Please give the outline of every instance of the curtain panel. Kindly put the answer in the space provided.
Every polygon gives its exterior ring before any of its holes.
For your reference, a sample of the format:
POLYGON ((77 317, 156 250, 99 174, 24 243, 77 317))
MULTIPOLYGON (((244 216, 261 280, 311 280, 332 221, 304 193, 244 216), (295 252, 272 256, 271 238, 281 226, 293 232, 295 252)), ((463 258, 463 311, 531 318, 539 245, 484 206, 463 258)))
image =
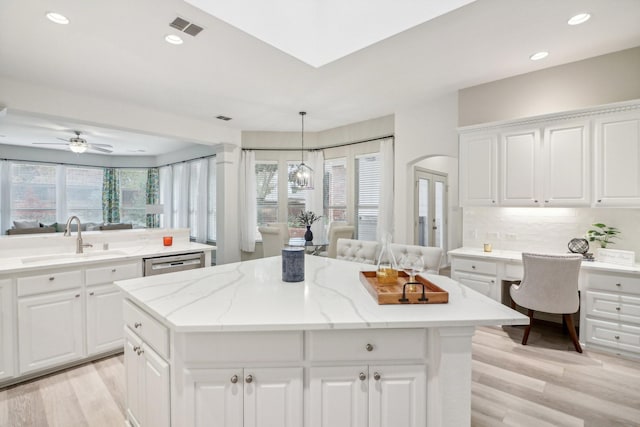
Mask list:
POLYGON ((384 139, 380 144, 380 163, 381 167, 380 184, 379 212, 376 230, 376 237, 378 241, 381 241, 387 233, 393 235, 393 207, 394 196, 393 192, 394 188, 394 142, 393 138, 384 139))
POLYGON ((240 220, 241 250, 248 252, 255 252, 255 243, 257 232, 257 199, 255 163, 255 152, 251 151, 243 150, 241 154, 240 167, 239 185, 241 197, 240 198, 240 220))
MULTIPOLYGON (((159 169, 155 167, 147 169, 146 197, 146 204, 157 204, 160 198, 159 195, 159 169)), ((159 214, 146 214, 146 228, 158 228, 160 225, 160 221, 159 214)))
POLYGON ((120 223, 120 199, 119 182, 117 170, 114 168, 105 168, 104 171, 103 187, 102 200, 103 220, 106 223, 120 223))

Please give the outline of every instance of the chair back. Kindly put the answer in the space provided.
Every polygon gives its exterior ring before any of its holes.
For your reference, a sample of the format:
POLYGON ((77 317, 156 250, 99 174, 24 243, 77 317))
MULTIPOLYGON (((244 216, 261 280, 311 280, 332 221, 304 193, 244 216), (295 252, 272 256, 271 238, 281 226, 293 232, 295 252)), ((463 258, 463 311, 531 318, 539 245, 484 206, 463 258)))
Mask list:
POLYGON ((527 253, 522 254, 524 270, 523 278, 520 285, 511 289, 511 296, 515 303, 531 310, 549 313, 568 314, 577 312, 579 306, 578 283, 579 273, 582 259, 582 255, 550 255, 527 253))
POLYGON ((283 241, 283 232, 281 227, 262 226, 258 229, 262 236, 263 257, 268 257, 281 255, 281 251, 285 244, 283 241))
POLYGON ((434 274, 439 274, 439 269, 441 265, 444 253, 443 249, 438 247, 428 247, 416 245, 391 244, 391 249, 398 263, 402 256, 408 254, 415 254, 423 257, 425 268, 423 273, 434 274))
POLYGON ((376 264, 376 255, 378 243, 374 241, 366 241, 341 238, 337 240, 337 251, 336 258, 339 259, 367 264, 376 264))
POLYGON ((284 246, 288 245, 290 237, 288 225, 287 223, 271 223, 266 225, 269 227, 273 227, 281 229, 280 230, 280 234, 282 238, 282 242, 284 246))
POLYGON ((329 231, 328 239, 329 243, 327 250, 327 257, 336 259, 337 255, 337 241, 340 239, 352 239, 354 234, 355 228, 354 226, 344 225, 331 225, 329 231))

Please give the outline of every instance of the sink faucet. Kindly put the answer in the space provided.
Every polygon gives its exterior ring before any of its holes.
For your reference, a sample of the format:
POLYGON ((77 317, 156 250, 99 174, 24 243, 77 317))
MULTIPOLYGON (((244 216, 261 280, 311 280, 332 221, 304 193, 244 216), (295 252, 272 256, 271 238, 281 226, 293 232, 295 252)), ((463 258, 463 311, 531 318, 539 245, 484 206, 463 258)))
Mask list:
POLYGON ((71 236, 71 222, 75 219, 77 223, 77 236, 76 253, 78 254, 83 253, 83 247, 92 247, 92 244, 83 244, 81 233, 81 223, 78 217, 74 215, 70 217, 67 221, 64 236, 71 236))

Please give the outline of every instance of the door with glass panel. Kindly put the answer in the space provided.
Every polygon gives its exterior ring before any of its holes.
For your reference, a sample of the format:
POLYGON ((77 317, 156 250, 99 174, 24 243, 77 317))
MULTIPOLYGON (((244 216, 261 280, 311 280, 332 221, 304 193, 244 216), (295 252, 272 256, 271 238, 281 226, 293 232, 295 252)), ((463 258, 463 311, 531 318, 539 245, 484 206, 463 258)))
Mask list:
POLYGON ((415 234, 414 241, 421 246, 430 246, 441 247, 446 253, 446 230, 447 220, 446 215, 447 211, 446 207, 447 195, 447 175, 421 169, 416 169, 415 174, 415 195, 414 226, 415 234))

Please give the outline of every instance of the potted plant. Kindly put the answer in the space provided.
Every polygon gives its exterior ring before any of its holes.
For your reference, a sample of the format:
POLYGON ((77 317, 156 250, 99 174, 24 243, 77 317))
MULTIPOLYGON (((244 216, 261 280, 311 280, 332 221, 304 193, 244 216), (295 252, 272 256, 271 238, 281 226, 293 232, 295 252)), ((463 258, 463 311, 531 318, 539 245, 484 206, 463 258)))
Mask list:
POLYGON ((596 227, 587 231, 587 239, 591 242, 598 241, 602 249, 606 249, 608 244, 614 244, 614 242, 611 240, 619 237, 617 236, 620 232, 617 228, 608 226, 602 223, 596 223, 591 226, 596 227))
POLYGON ((314 212, 310 211, 303 210, 297 215, 295 219, 297 225, 301 225, 306 226, 307 231, 306 231, 304 236, 306 241, 313 241, 313 234, 310 228, 313 223, 323 217, 315 214, 314 212))

